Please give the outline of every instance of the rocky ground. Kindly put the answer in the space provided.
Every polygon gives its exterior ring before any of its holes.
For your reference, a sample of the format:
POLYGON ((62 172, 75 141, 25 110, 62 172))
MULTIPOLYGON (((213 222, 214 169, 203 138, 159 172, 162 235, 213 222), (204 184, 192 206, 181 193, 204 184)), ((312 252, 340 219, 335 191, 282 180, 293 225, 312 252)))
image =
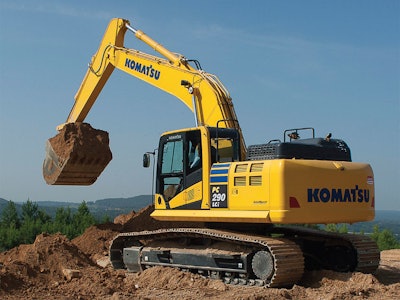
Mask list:
POLYGON ((280 289, 227 285, 219 281, 205 279, 199 275, 168 268, 155 267, 136 274, 127 273, 121 270, 113 270, 108 262, 108 251, 109 243, 118 232, 159 228, 165 226, 149 218, 150 208, 146 208, 136 214, 121 216, 112 224, 93 226, 87 229, 83 235, 71 241, 61 234, 50 235, 42 234, 38 236, 33 244, 20 246, 0 254, 0 299, 165 299, 261 299, 400 299, 400 249, 384 251, 381 254, 381 263, 375 274, 349 273, 338 273, 330 271, 315 271, 306 273, 301 281, 291 289, 280 289))

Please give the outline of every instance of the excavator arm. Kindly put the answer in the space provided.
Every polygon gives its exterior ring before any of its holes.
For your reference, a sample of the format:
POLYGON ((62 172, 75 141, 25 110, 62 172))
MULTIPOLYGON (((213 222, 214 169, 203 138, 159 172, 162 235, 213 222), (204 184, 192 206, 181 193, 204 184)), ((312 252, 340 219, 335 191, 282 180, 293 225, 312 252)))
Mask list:
MULTIPOLYGON (((65 123, 61 124, 56 128, 61 132, 69 124, 79 124, 83 122, 113 71, 117 68, 162 90, 180 99, 195 114, 196 126, 201 125, 237 129, 241 138, 241 159, 245 159, 246 151, 245 144, 229 93, 217 77, 198 68, 192 67, 187 59, 183 56, 170 51, 152 39, 143 32, 130 26, 129 21, 122 19, 112 19, 109 24, 98 49, 97 53, 93 56, 81 85, 75 96, 75 102, 65 123), (137 50, 124 47, 124 38, 127 30, 132 31, 137 38, 151 47, 164 57, 154 56, 137 50)), ((67 147, 60 146, 62 151, 56 151, 51 138, 47 145, 47 154, 43 169, 45 180, 50 184, 86 185, 94 182, 112 158, 108 160, 100 157, 92 158, 87 156, 88 152, 84 149, 65 151, 67 147), (89 163, 97 162, 96 171, 91 170, 91 174, 85 174, 89 163), (68 170, 74 163, 73 172, 68 170), (58 152, 63 152, 64 156, 62 158, 58 152), (75 151, 79 156, 73 155, 75 151)), ((76 144, 82 143, 84 138, 80 137, 76 144)), ((108 137, 102 139, 102 148, 105 140, 108 141, 108 137)), ((91 149, 97 146, 91 145, 91 149)), ((110 157, 111 153, 105 156, 110 157)))
MULTIPOLYGON (((168 86, 168 80, 171 75, 166 74, 160 79, 160 69, 157 64, 163 64, 164 69, 163 74, 171 70, 165 69, 174 64, 150 55, 147 55, 136 50, 124 48, 124 38, 128 27, 132 29, 127 20, 119 19, 113 19, 109 24, 97 52, 92 58, 85 76, 78 91, 75 96, 75 103, 67 119, 66 123, 77 122, 83 122, 110 76, 116 67, 126 72, 168 92, 175 95, 193 110, 190 98, 186 94, 184 89, 173 89, 168 86)), ((179 58, 165 49, 160 45, 155 45, 154 48, 167 55, 171 62, 179 64, 179 58)), ((138 37, 142 37, 143 33, 137 31, 138 37)), ((61 124, 59 128, 63 128, 61 124)))
POLYGON ((231 99, 228 92, 216 76, 193 68, 185 57, 171 52, 142 32, 131 27, 129 21, 121 19, 113 19, 109 24, 99 48, 97 52, 93 57, 82 83, 75 97, 75 103, 68 117, 67 122, 82 122, 90 110, 115 67, 152 85, 180 99, 188 108, 194 112, 198 125, 216 126, 218 121, 224 120, 222 127, 239 128, 231 99), (128 28, 138 38, 166 58, 162 58, 144 53, 134 49, 124 48, 123 43, 125 34, 128 28))

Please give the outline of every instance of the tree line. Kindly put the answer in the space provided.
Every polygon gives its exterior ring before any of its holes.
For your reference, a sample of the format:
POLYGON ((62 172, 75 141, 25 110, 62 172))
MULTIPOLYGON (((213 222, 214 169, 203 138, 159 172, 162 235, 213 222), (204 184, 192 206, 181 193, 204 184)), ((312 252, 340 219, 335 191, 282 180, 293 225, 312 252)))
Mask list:
MULTIPOLYGON (((370 236, 377 244, 380 251, 394 249, 400 249, 400 243, 396 237, 391 230, 387 229, 380 229, 378 225, 374 225, 373 231, 370 236)), ((327 231, 343 233, 348 233, 348 228, 347 224, 327 224, 324 229, 327 231)), ((364 234, 362 231, 360 234, 364 234)))
POLYGON ((7 205, 2 212, 0 220, 0 251, 4 251, 22 244, 29 244, 33 243, 37 235, 45 232, 51 234, 59 232, 66 235, 70 240, 82 234, 86 228, 98 223, 104 223, 110 221, 107 216, 99 221, 92 215, 85 201, 82 202, 74 214, 70 208, 61 207, 57 209, 54 219, 43 210, 39 208, 37 203, 27 200, 22 206, 22 211, 19 215, 14 201, 8 201, 7 205))
MULTIPOLYGON (((101 220, 97 220, 91 213, 85 201, 82 202, 74 214, 69 207, 65 208, 63 207, 57 208, 54 219, 43 210, 39 209, 38 204, 28 200, 22 206, 22 211, 19 215, 14 201, 8 201, 7 205, 2 212, 0 217, 0 251, 4 251, 22 244, 29 244, 33 243, 37 235, 45 232, 51 234, 59 232, 65 235, 71 240, 80 235, 89 227, 96 224, 110 222, 109 216, 104 216, 101 220)), ((400 248, 400 244, 393 233, 387 229, 381 230, 376 224, 370 237, 377 243, 380 250, 384 250, 400 248)), ((327 224, 323 230, 344 233, 348 233, 348 226, 345 224, 327 224)), ((320 229, 319 225, 314 227, 320 229)))

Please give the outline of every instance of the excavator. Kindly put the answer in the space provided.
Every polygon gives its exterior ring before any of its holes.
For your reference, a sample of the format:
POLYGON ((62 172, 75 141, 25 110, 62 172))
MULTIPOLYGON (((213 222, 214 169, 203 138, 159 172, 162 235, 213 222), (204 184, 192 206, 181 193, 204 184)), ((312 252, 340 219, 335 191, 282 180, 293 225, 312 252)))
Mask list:
POLYGON ((199 62, 170 51, 140 30, 133 28, 128 20, 115 18, 110 21, 96 54, 92 58, 85 76, 75 97, 75 102, 65 123, 57 127, 59 133, 47 142, 43 173, 46 183, 54 185, 88 185, 93 184, 112 158, 108 145, 108 133, 91 128, 84 120, 113 70, 117 68, 178 98, 195 114, 195 126, 163 133, 156 152, 143 155, 143 166, 148 167, 153 153, 156 157, 153 218, 166 223, 178 221, 188 225, 154 230, 120 233, 112 241, 109 252, 111 264, 116 269, 125 269, 130 272, 138 272, 154 266, 165 266, 198 273, 212 279, 221 279, 224 283, 273 287, 290 287, 299 282, 306 270, 325 269, 343 272, 373 273, 379 265, 380 254, 376 244, 368 236, 359 234, 343 234, 315 229, 313 224, 352 223, 373 220, 375 212, 374 177, 371 165, 352 161, 349 147, 343 140, 335 139, 329 134, 323 138, 315 137, 314 128, 297 128, 286 130, 282 139, 275 139, 265 143, 247 147, 228 91, 217 77, 202 70, 199 62), (127 30, 162 56, 152 55, 123 46, 127 30), (300 133, 309 136, 300 139, 300 133))

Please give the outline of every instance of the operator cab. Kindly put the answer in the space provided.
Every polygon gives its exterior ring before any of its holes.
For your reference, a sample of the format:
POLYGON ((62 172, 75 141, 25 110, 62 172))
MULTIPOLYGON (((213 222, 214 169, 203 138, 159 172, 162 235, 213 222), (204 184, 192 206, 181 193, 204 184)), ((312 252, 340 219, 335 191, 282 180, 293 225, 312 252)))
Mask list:
POLYGON ((165 201, 168 201, 177 195, 182 191, 202 181, 204 175, 209 173, 213 163, 238 161, 240 156, 240 136, 236 129, 226 128, 201 127, 193 128, 165 133, 160 139, 158 150, 158 154, 156 184, 156 193, 164 196, 165 201))

